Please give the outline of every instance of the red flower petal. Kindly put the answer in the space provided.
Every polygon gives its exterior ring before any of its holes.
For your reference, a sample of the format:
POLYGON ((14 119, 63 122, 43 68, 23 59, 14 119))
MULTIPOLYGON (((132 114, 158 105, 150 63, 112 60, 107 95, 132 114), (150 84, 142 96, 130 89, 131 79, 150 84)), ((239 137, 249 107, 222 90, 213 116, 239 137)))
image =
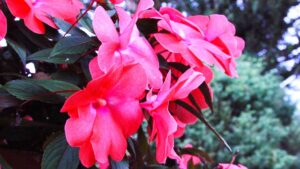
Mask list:
POLYGON ((0 11, 0 26, 1 24, 0 33, 0 40, 1 40, 5 37, 7 30, 7 22, 6 18, 1 10, 0 11))
POLYGON ((80 90, 69 97, 65 102, 61 110, 59 111, 64 112, 66 112, 71 111, 78 108, 78 107, 83 106, 87 106, 91 101, 91 97, 88 92, 87 92, 84 90, 80 90))
POLYGON ((118 124, 113 118, 112 116, 112 112, 108 109, 104 107, 98 111, 98 115, 97 115, 94 123, 93 134, 91 138, 91 142, 94 150, 96 160, 100 163, 106 163, 108 162, 108 158, 110 155, 112 159, 117 161, 121 161, 125 155, 127 144, 125 137, 123 134, 122 129, 118 124))
POLYGON ((6 0, 7 5, 11 13, 15 16, 22 18, 26 17, 30 12, 31 11, 31 7, 27 4, 25 0, 6 0))
POLYGON ((103 7, 99 6, 98 6, 95 11, 94 19, 93 23, 93 27, 96 34, 98 38, 102 43, 109 42, 118 42, 119 40, 118 34, 116 30, 115 26, 110 17, 104 9, 103 7))
POLYGON ((68 143, 72 146, 80 146, 84 144, 90 137, 91 136, 95 118, 96 116, 96 110, 90 105, 89 105, 82 108, 79 108, 78 113, 79 114, 78 118, 72 118, 68 119, 65 125, 65 130, 66 136, 68 143))
POLYGON ((93 149, 92 150, 92 146, 90 142, 86 142, 85 144, 80 147, 79 156, 81 162, 85 167, 89 168, 93 166, 96 162, 93 149))

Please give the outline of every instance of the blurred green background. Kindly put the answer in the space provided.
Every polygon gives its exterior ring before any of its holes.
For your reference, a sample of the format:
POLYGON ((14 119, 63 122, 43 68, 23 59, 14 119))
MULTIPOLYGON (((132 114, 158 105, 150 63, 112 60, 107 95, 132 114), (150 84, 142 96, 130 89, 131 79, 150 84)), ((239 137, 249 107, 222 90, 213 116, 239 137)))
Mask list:
MULTIPOLYGON (((233 148, 236 151, 240 151, 236 161, 245 165, 250 169, 300 169, 300 120, 296 102, 300 94, 300 88, 298 84, 300 71, 300 47, 299 43, 300 29, 300 2, 296 0, 183 0, 162 0, 160 6, 170 6, 178 9, 187 15, 208 14, 217 13, 225 15, 236 25, 237 35, 242 37, 246 42, 246 47, 245 54, 238 59, 238 72, 240 77, 236 79, 230 79, 217 70, 215 72, 215 78, 212 83, 212 87, 214 91, 214 102, 215 114, 207 113, 207 117, 212 124, 223 136, 233 148)), ((221 161, 228 162, 232 159, 230 153, 221 145, 213 134, 200 122, 195 125, 187 128, 185 136, 180 143, 184 145, 190 143, 210 153, 215 161, 221 161)))

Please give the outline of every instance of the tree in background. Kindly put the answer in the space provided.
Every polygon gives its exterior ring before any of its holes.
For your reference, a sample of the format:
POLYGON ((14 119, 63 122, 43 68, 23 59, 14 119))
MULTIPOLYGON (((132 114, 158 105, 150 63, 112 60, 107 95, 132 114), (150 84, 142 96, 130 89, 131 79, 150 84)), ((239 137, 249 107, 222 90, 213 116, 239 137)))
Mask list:
MULTIPOLYGON (((184 0, 186 1, 178 0, 159 0, 162 2, 166 2, 182 11, 184 11, 190 15, 200 13, 210 14, 215 13, 225 14, 237 27, 237 34, 245 39, 247 45, 246 46, 247 51, 254 54, 252 56, 262 56, 263 54, 266 64, 265 70, 269 70, 277 67, 281 75, 286 78, 294 74, 300 74, 300 66, 299 53, 292 53, 292 51, 300 47, 299 43, 293 44, 284 41, 283 38, 289 27, 299 25, 299 17, 286 20, 285 19, 290 8, 299 4, 299 1, 295 0, 270 0, 266 1, 256 0, 184 0), (282 67, 280 63, 292 60, 295 62, 291 68, 282 67), (278 45, 285 46, 282 48, 278 48, 278 45)), ((296 29, 295 37, 299 40, 300 32, 296 29)))
POLYGON ((300 169, 300 136, 300 127, 299 129, 300 123, 300 119, 299 117, 295 117, 295 119, 293 120, 291 125, 287 128, 288 130, 288 135, 285 137, 283 143, 282 141, 282 146, 284 146, 288 153, 293 155, 297 158, 295 162, 291 168, 294 169, 300 169))
MULTIPOLYGON (((214 104, 215 114, 209 115, 209 120, 224 137, 229 140, 229 144, 240 154, 236 160, 248 166, 252 169, 265 169, 270 168, 274 169, 291 168, 296 161, 294 156, 298 153, 295 145, 300 145, 300 140, 296 138, 299 131, 296 125, 297 121, 293 119, 294 106, 289 102, 288 97, 284 94, 284 90, 279 87, 281 79, 276 76, 274 72, 270 72, 260 76, 264 67, 261 59, 254 59, 246 55, 238 64, 239 79, 230 79, 216 73, 215 80, 211 83, 215 93, 214 104)), ((222 160, 225 161, 230 161, 230 156, 223 146, 215 144, 214 136, 207 131, 202 123, 198 123, 197 125, 189 127, 187 130, 186 138, 191 138, 187 141, 197 140, 194 144, 216 153, 212 155, 216 161, 222 160)))

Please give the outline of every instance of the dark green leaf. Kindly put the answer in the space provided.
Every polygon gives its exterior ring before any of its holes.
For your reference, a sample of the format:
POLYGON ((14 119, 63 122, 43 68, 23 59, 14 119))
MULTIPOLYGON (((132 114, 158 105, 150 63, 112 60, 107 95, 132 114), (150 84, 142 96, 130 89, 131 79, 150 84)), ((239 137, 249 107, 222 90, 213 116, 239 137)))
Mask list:
POLYGON ((191 94, 189 94, 188 98, 195 107, 196 108, 198 112, 202 113, 200 106, 198 105, 193 95, 191 94))
POLYGON ((26 63, 26 49, 21 45, 20 45, 14 41, 8 38, 6 38, 7 43, 11 46, 18 55, 20 59, 24 66, 26 63))
POLYGON ((51 79, 56 80, 64 81, 69 83, 77 85, 80 84, 81 80, 80 76, 73 71, 69 71, 68 70, 64 71, 59 71, 52 74, 51 75, 51 79))
POLYGON ((144 168, 146 169, 168 169, 168 167, 162 165, 152 164, 153 165, 149 165, 144 168))
POLYGON ((212 99, 211 95, 210 90, 206 82, 203 82, 199 87, 199 89, 202 93, 205 99, 206 104, 208 105, 212 113, 214 112, 213 106, 212 99))
POLYGON ((50 57, 52 50, 53 49, 43 49, 45 50, 41 50, 31 55, 27 58, 27 60, 34 61, 42 61, 50 63, 61 64, 72 64, 76 62, 80 57, 80 55, 58 55, 50 57))
POLYGON ((58 103, 64 101, 64 98, 60 96, 68 96, 77 90, 81 89, 72 84, 63 81, 53 80, 12 80, 14 81, 10 81, 4 85, 4 88, 11 94, 22 100, 37 100, 42 101, 48 103, 58 103))
POLYGON ((47 48, 53 46, 53 42, 49 41, 49 40, 46 36, 38 34, 35 33, 28 29, 24 23, 22 22, 14 22, 17 26, 18 27, 18 31, 13 32, 16 33, 21 33, 21 36, 25 35, 26 36, 26 40, 22 41, 25 43, 28 43, 27 39, 29 42, 34 44, 41 48, 47 48))
POLYGON ((137 153, 136 155, 136 150, 134 149, 136 149, 134 140, 131 138, 130 137, 127 141, 128 145, 128 150, 131 155, 136 159, 137 153))
MULTIPOLYGON (((67 32, 70 28, 72 25, 69 23, 60 19, 56 18, 54 18, 54 20, 56 24, 62 31, 67 32)), ((86 35, 84 32, 75 26, 75 27, 72 28, 69 33, 75 35, 79 35, 83 36, 86 35)))
POLYGON ((59 55, 81 55, 83 54, 96 45, 95 41, 91 37, 73 36, 71 37, 67 37, 60 40, 54 47, 51 53, 51 57, 53 57, 59 55))
POLYGON ((138 142, 139 148, 142 154, 144 154, 148 153, 149 149, 149 147, 148 142, 142 127, 140 127, 138 131, 138 142))
POLYGON ((62 102, 64 99, 61 97, 60 96, 51 94, 50 92, 41 86, 37 85, 37 84, 30 80, 12 80, 14 81, 10 81, 5 84, 4 87, 9 93, 18 98, 22 100, 35 100, 42 101, 48 103, 55 103, 62 102))
POLYGON ((176 104, 184 108, 194 115, 206 125, 217 137, 222 144, 231 152, 232 152, 232 150, 230 146, 229 146, 227 142, 215 129, 205 118, 202 113, 196 110, 188 104, 180 100, 175 101, 176 104))
POLYGON ((135 140, 131 138, 129 138, 128 141, 128 150, 131 155, 132 158, 131 159, 130 164, 131 168, 137 169, 140 168, 144 168, 144 162, 143 158, 145 154, 142 153, 140 149, 139 143, 135 140))
POLYGON ((77 169, 77 168, 79 164, 79 159, 78 150, 79 149, 70 147, 67 143, 64 135, 60 135, 49 144, 46 147, 44 151, 41 168, 44 169, 77 169))
POLYGON ((80 88, 70 83, 62 81, 56 80, 34 80, 34 83, 38 84, 38 85, 43 87, 48 90, 52 92, 57 92, 57 94, 64 96, 68 96, 74 92, 78 90, 80 90, 80 88))
POLYGON ((168 65, 178 70, 183 73, 187 70, 188 70, 189 66, 187 66, 181 63, 175 62, 171 62, 167 63, 170 64, 168 65))
POLYGON ((128 162, 124 161, 119 162, 111 161, 111 169, 129 169, 129 167, 128 162))
POLYGON ((93 57, 89 56, 85 58, 84 58, 80 61, 81 67, 84 74, 87 79, 87 80, 91 80, 92 79, 91 74, 89 68, 89 62, 90 62, 92 58, 93 57))
POLYGON ((144 35, 147 37, 151 34, 158 32, 157 28, 157 24, 158 20, 156 19, 150 19, 146 18, 148 19, 139 19, 137 23, 138 28, 143 34, 144 35))
POLYGON ((79 24, 89 31, 89 32, 93 32, 93 29, 91 25, 92 25, 92 21, 91 18, 86 15, 84 17, 79 20, 79 24))
POLYGON ((15 97, 11 95, 6 91, 4 89, 0 88, 0 101, 1 99, 0 106, 0 110, 6 108, 16 106, 19 104, 19 100, 15 98, 15 97))
POLYGON ((160 54, 158 54, 158 57, 160 68, 161 69, 169 70, 169 67, 168 69, 169 65, 166 59, 160 54))

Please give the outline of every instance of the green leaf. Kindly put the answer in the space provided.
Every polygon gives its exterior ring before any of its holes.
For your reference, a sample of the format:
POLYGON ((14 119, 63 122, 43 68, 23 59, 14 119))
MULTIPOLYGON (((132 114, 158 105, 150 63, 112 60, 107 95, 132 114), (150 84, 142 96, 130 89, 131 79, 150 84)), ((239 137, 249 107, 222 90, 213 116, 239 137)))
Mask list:
MULTIPOLYGON (((68 31, 70 27, 72 27, 72 24, 69 23, 63 20, 57 18, 53 18, 53 19, 56 24, 62 31, 66 32, 68 31)), ((77 26, 73 27, 70 31, 69 33, 71 34, 83 36, 86 35, 84 32, 77 27, 75 27, 77 26)))
POLYGON ((142 154, 144 154, 148 153, 150 148, 149 147, 148 142, 142 127, 140 127, 138 131, 138 142, 139 148, 142 154))
POLYGON ((9 93, 18 98, 22 100, 36 100, 48 103, 55 103, 62 102, 64 99, 61 97, 57 95, 52 95, 54 94, 49 93, 49 91, 44 88, 43 87, 36 84, 33 81, 29 80, 12 80, 14 81, 10 81, 5 84, 4 87, 9 93))
POLYGON ((133 168, 144 168, 144 159, 143 161, 144 154, 141 152, 138 144, 137 141, 132 138, 129 138, 128 141, 128 151, 131 155, 132 158, 131 159, 130 166, 133 168))
POLYGON ((79 20, 79 24, 89 31, 89 32, 93 32, 92 23, 92 22, 91 18, 86 15, 84 15, 82 19, 79 20))
POLYGON ((50 143, 47 145, 44 151, 41 168, 44 169, 77 169, 77 168, 79 164, 79 159, 78 150, 79 149, 70 147, 67 143, 64 135, 60 135, 50 143))
POLYGON ((215 135, 219 140, 231 153, 233 152, 231 148, 227 142, 216 130, 206 119, 203 115, 203 113, 196 110, 191 106, 188 104, 180 100, 178 100, 174 102, 176 103, 176 104, 182 107, 187 110, 194 115, 208 127, 215 135))
POLYGON ((7 43, 11 46, 18 55, 20 59, 24 66, 26 63, 26 50, 25 48, 14 41, 8 38, 6 38, 7 43))
POLYGON ((63 102, 64 98, 60 96, 68 96, 72 93, 79 89, 78 87, 72 84, 66 82, 55 80, 14 80, 8 82, 4 85, 4 89, 6 89, 9 93, 18 98, 22 100, 36 100, 48 103, 56 103, 63 102))
POLYGON ((169 66, 174 68, 178 70, 183 73, 187 70, 188 70, 189 67, 181 63, 173 62, 169 62, 169 64, 168 62, 169 66))
POLYGON ((209 107, 212 113, 214 112, 213 106, 212 99, 211 95, 210 90, 206 82, 203 82, 199 87, 199 89, 202 93, 205 99, 205 101, 209 107))
POLYGON ((145 19, 139 19, 137 23, 138 29, 139 27, 140 32, 147 37, 151 34, 158 32, 157 25, 158 20, 156 19, 151 19, 147 18, 145 19))
POLYGON ((74 84, 76 85, 81 83, 81 77, 75 72, 71 70, 61 70, 63 71, 58 71, 52 74, 51 75, 51 79, 56 80, 64 81, 69 83, 74 84))
POLYGON ((127 148, 130 154, 131 154, 134 159, 136 159, 137 153, 136 154, 136 149, 135 142, 133 141, 136 141, 131 138, 128 138, 127 141, 128 148, 127 148))
POLYGON ((152 164, 147 166, 146 165, 145 169, 168 169, 168 167, 161 165, 156 164, 152 164))
POLYGON ((41 50, 31 55, 27 58, 27 60, 34 61, 42 61, 50 63, 61 64, 72 64, 76 62, 80 57, 80 55, 58 55, 50 57, 52 50, 53 49, 43 49, 45 50, 41 50))
POLYGON ((127 161, 116 162, 112 160, 111 161, 111 169, 129 169, 129 165, 127 161))
POLYGON ((12 169, 12 168, 0 154, 0 168, 2 169, 12 169), (1 168, 1 167, 2 167, 3 168, 1 168))
POLYGON ((88 80, 90 81, 92 79, 91 74, 89 68, 89 64, 92 58, 93 57, 89 56, 80 60, 81 68, 84 74, 87 79, 88 80))
POLYGON ((56 44, 53 49, 51 53, 51 57, 53 57, 59 55, 81 55, 86 52, 93 47, 97 45, 93 39, 94 38, 89 37, 75 36, 70 36, 72 37, 67 37, 62 39, 58 42, 56 44))
POLYGON ((0 106, 0 110, 6 108, 16 106, 19 104, 19 100, 13 96, 11 95, 0 86, 0 101, 1 99, 0 106))
POLYGON ((75 91, 80 90, 80 88, 75 85, 72 84, 67 82, 56 80, 34 80, 34 84, 35 83, 39 85, 52 92, 58 92, 57 94, 64 96, 68 96, 74 92, 75 91))

